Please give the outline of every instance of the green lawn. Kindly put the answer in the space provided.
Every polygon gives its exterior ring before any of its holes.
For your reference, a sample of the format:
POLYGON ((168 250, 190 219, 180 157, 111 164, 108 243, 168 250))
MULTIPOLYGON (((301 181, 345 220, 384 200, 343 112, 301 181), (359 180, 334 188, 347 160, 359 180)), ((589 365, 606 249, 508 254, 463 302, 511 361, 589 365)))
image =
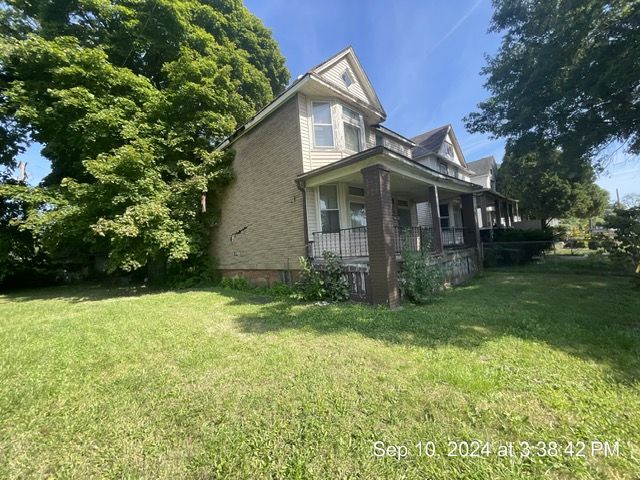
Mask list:
POLYGON ((195 290, 160 293, 94 288, 60 288, 0 295, 0 477, 223 478, 639 478, 640 468, 640 294, 630 289, 627 278, 527 272, 491 272, 463 287, 455 289, 434 305, 392 312, 355 305, 322 307, 296 304, 225 290, 195 290), (449 440, 493 441, 493 447, 510 442, 619 441, 619 456, 560 456, 498 457, 495 450, 479 457, 447 457, 449 440), (373 457, 373 441, 409 446, 409 456, 403 459, 373 457), (437 456, 419 458, 415 443, 434 441, 437 456))

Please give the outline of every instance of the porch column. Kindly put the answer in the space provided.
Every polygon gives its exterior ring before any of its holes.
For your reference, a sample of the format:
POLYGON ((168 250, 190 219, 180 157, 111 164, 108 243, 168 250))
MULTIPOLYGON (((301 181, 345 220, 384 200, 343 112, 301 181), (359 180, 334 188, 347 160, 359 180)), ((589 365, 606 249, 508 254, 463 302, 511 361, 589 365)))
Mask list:
POLYGON ((439 204, 439 199, 437 186, 434 185, 428 188, 428 201, 431 209, 432 223, 432 231, 433 235, 432 242, 432 248, 435 253, 439 254, 443 252, 443 244, 441 226, 439 204))
POLYGON ((389 171, 380 165, 373 165, 365 168, 361 171, 364 182, 369 260, 369 273, 368 296, 372 304, 388 305, 391 309, 399 306, 399 297, 395 248, 395 241, 389 171))
POLYGON ((487 210, 487 196, 486 194, 482 194, 481 199, 481 209, 483 228, 492 228, 493 226, 489 213, 487 210))
POLYGON ((464 227, 463 236, 465 245, 469 247, 478 247, 480 242, 480 235, 478 225, 476 219, 476 206, 475 197, 472 193, 460 195, 461 200, 463 223, 463 229, 464 227))
POLYGON ((502 219, 501 201, 498 199, 495 200, 496 210, 496 227, 498 228, 502 228, 502 222, 501 217, 502 219))
POLYGON ((509 202, 508 204, 509 220, 510 226, 513 227, 514 223, 514 206, 512 202, 509 202))

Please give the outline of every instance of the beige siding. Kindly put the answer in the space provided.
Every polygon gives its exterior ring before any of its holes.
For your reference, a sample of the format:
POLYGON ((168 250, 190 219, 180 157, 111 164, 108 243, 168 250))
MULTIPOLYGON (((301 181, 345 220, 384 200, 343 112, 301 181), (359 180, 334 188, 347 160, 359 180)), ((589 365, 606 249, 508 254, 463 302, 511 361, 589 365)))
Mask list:
POLYGON ((310 123, 307 119, 311 117, 308 111, 308 101, 306 95, 299 94, 298 97, 299 122, 300 126, 301 147, 303 162, 303 168, 305 172, 311 170, 311 165, 310 154, 312 138, 311 137, 312 133, 310 129, 310 123))
POLYGON ((307 212, 307 216, 308 238, 312 240, 312 234, 320 230, 321 228, 318 224, 317 214, 318 210, 317 201, 317 188, 313 187, 306 189, 307 212))
POLYGON ((347 58, 345 57, 325 71, 321 72, 320 76, 339 88, 346 90, 356 98, 369 104, 372 103, 362 87, 353 67, 347 58), (353 83, 347 88, 342 78, 343 72, 348 69, 350 72, 353 80, 353 83))
POLYGON ((302 192, 296 186, 295 177, 302 172, 303 165, 298 101, 294 98, 280 108, 258 126, 237 140, 233 146, 236 153, 234 164, 235 180, 223 193, 221 201, 221 213, 219 225, 213 229, 211 251, 221 270, 255 270, 264 269, 277 270, 298 269, 298 256, 305 254, 304 217, 302 192))

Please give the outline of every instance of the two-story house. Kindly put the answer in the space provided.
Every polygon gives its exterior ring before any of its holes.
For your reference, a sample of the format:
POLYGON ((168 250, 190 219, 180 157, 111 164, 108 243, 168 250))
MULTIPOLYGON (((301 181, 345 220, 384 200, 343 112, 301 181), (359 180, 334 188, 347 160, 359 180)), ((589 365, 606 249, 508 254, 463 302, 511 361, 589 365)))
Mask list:
POLYGON ((223 275, 243 277, 258 282, 289 281, 299 267, 298 258, 306 255, 320 260, 323 251, 332 251, 342 257, 350 272, 358 271, 357 279, 352 282, 354 294, 365 296, 373 303, 397 305, 399 298, 397 275, 403 248, 421 249, 428 245, 442 262, 451 279, 458 280, 474 273, 479 265, 479 236, 475 193, 482 188, 468 180, 472 174, 450 126, 409 139, 383 126, 387 114, 353 50, 349 47, 301 76, 282 93, 218 147, 235 150, 235 179, 222 195, 220 220, 212 235, 211 253, 223 275))

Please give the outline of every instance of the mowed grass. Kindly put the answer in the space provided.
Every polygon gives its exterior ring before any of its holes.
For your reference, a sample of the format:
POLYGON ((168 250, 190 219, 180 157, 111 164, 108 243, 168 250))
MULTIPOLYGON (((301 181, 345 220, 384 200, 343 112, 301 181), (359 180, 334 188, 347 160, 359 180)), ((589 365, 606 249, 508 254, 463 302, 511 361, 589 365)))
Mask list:
POLYGON ((640 297, 625 278, 531 273, 491 272, 451 292, 434 305, 391 311, 355 305, 329 306, 300 305, 237 292, 213 289, 157 293, 95 288, 60 288, 16 293, 0 297, 0 478, 115 478, 474 478, 639 478, 640 469, 640 297), (619 456, 592 455, 588 446, 585 457, 556 456, 498 457, 495 447, 508 442, 589 442, 593 440, 619 442, 619 456), (479 457, 447 457, 449 441, 490 441, 495 450, 479 457), (402 460, 374 457, 373 442, 408 446, 409 455, 402 460), (418 456, 417 441, 435 442, 435 457, 418 456))

